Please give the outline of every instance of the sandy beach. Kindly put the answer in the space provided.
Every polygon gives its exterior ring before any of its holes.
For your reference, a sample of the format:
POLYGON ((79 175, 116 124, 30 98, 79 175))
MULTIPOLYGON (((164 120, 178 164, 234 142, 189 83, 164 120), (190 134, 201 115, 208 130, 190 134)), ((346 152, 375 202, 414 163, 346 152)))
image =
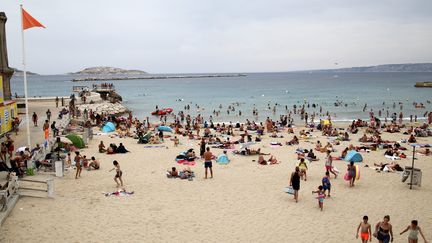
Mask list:
MULTIPOLYGON (((401 173, 375 172, 373 164, 392 162, 383 156, 385 150, 361 152, 365 162, 360 164, 361 178, 351 189, 343 177, 348 163, 344 161, 332 162, 341 172, 337 180, 332 176, 332 197, 325 199, 323 212, 319 210, 317 200, 311 192, 319 186, 324 175, 325 153, 315 152, 320 160, 309 164, 308 181, 301 181, 298 204, 294 202, 293 196, 282 191, 289 183, 289 178, 297 163, 295 151, 298 147, 305 149, 314 148, 317 140, 325 144, 329 140, 318 131, 313 132, 314 139, 300 140, 300 145, 290 146, 284 144, 294 136, 285 131, 277 133, 285 138, 271 138, 267 134, 263 136, 263 141, 252 146, 277 157, 281 164, 260 166, 256 162, 259 156, 244 156, 227 153, 231 161, 227 166, 213 163, 214 179, 204 179, 203 159, 198 160, 196 165, 191 167, 196 176, 193 181, 166 178, 166 171, 173 166, 182 169, 174 160, 178 154, 190 148, 199 151, 199 141, 180 136, 180 145, 176 148, 168 138, 162 145, 167 147, 147 148, 132 138, 111 138, 107 135, 97 135, 81 153, 88 157, 95 156, 101 163, 101 170, 92 171, 83 170, 81 178, 76 180, 74 169, 67 171, 64 178, 55 178, 55 198, 21 197, 11 214, 0 230, 0 242, 205 242, 356 242, 356 229, 364 214, 369 216, 369 221, 373 226, 386 215, 390 215, 395 237, 394 242, 406 242, 406 235, 398 235, 413 219, 417 219, 428 240, 432 240, 432 211, 427 209, 432 197, 432 156, 417 155, 416 166, 423 171, 422 186, 410 190, 407 184, 401 182, 401 173), (126 190, 135 192, 132 196, 118 197, 105 197, 103 193, 117 191, 113 178, 115 173, 110 171, 113 159, 120 162, 126 190), (98 153, 97 146, 101 140, 106 144, 122 142, 131 153, 110 155, 98 153), (283 146, 269 146, 272 141, 281 142, 283 146)), ((358 139, 364 134, 362 130, 356 134, 350 134, 351 141, 335 146, 334 156, 339 156, 342 150, 350 144, 359 145, 358 139)), ((382 133, 383 140, 397 141, 409 138, 401 133, 382 133)), ((412 151, 408 144, 401 144, 408 148, 408 158, 396 161, 402 166, 411 165, 412 151)), ((56 114, 53 104, 30 106, 30 110, 44 111, 48 107, 56 114)), ((432 137, 418 138, 418 143, 432 143, 432 137)), ((42 131, 32 127, 32 137, 42 136, 42 131)), ((41 172, 36 178, 47 178, 53 174, 41 172)), ((16 140, 18 144, 26 138, 21 133, 16 140)), ((222 149, 212 149, 215 155, 222 154, 222 149)), ((296 136, 302 128, 295 127, 296 136)), ((238 140, 238 136, 230 140, 238 140)))

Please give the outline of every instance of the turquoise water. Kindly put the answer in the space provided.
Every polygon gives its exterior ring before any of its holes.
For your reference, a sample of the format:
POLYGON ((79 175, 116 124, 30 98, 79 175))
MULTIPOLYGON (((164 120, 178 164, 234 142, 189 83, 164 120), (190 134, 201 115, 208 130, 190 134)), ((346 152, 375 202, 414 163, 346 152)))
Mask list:
MULTIPOLYGON (((285 114, 285 104, 291 111, 294 104, 298 107, 306 101, 310 103, 320 104, 324 111, 330 111, 334 120, 347 121, 357 118, 368 118, 371 107, 378 115, 378 109, 384 109, 381 117, 385 117, 387 106, 390 113, 401 111, 398 103, 402 102, 404 116, 417 115, 420 119, 426 111, 432 111, 432 105, 426 102, 432 99, 432 88, 414 88, 415 82, 432 80, 432 73, 251 73, 244 77, 146 80, 127 80, 113 81, 117 91, 124 98, 124 104, 133 110, 134 114, 140 118, 150 116, 150 112, 154 110, 156 105, 160 107, 172 107, 176 113, 189 103, 191 109, 185 114, 198 115, 196 104, 200 106, 200 112, 206 119, 222 104, 221 114, 218 118, 213 115, 215 121, 243 121, 247 118, 253 121, 252 110, 254 106, 258 109, 260 122, 268 116, 278 118, 280 114, 285 114), (236 111, 227 114, 227 105, 238 101, 239 106, 235 106, 236 111), (427 109, 414 109, 413 102, 424 103, 427 109), (336 101, 341 101, 349 106, 334 106, 336 101), (272 109, 277 102, 276 113, 268 109, 268 103, 272 109), (365 103, 369 104, 366 112, 362 112, 365 103), (237 116, 240 109, 243 116, 237 116), (396 102, 396 110, 391 106, 396 102)), ((70 95, 73 85, 86 85, 90 87, 94 82, 71 82, 72 76, 59 76, 28 76, 29 96, 43 96, 70 95)), ((14 77, 11 82, 13 93, 23 94, 22 77, 14 77)), ((311 107, 309 112, 320 111, 311 107)))

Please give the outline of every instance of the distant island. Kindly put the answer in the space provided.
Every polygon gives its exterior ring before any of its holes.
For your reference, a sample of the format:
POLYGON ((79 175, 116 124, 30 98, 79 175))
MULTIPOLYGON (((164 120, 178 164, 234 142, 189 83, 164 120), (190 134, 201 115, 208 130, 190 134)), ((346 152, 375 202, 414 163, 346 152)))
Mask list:
POLYGON ((369 73, 386 72, 432 72, 432 63, 409 63, 405 64, 386 64, 373 66, 355 67, 344 68, 332 69, 319 70, 301 71, 298 72, 330 72, 339 73, 343 72, 350 73, 364 73, 371 72, 369 73))
POLYGON ((147 74, 147 72, 139 70, 128 70, 119 68, 111 67, 107 67, 102 66, 98 67, 89 67, 77 72, 68 73, 68 74, 75 75, 142 75, 147 74))
MULTIPOLYGON (((14 74, 12 75, 17 76, 23 76, 23 71, 16 68, 11 68, 14 69, 14 74)), ((33 72, 27 71, 26 70, 26 74, 29 75, 40 75, 38 74, 33 72)))

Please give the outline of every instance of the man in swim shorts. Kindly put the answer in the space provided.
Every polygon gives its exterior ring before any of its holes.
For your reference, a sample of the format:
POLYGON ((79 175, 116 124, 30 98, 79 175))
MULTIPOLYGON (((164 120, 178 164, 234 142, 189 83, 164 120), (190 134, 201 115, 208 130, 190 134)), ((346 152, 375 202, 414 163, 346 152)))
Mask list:
POLYGON ((210 170, 211 177, 209 178, 213 178, 212 163, 212 158, 213 156, 211 152, 210 151, 210 147, 207 147, 206 150, 203 155, 205 162, 204 161, 205 171, 205 179, 207 179, 208 169, 210 170))

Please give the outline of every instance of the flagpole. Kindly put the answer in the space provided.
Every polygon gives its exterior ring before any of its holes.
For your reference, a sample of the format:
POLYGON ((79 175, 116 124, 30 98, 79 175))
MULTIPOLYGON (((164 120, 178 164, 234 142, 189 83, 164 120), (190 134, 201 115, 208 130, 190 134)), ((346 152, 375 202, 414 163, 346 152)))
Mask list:
POLYGON ((25 53, 24 31, 23 16, 23 11, 22 4, 20 4, 21 19, 22 27, 21 25, 22 43, 22 59, 23 69, 24 87, 25 103, 26 121, 27 141, 27 145, 30 149, 31 143, 30 136, 30 132, 28 104, 27 82, 26 70, 25 53))

